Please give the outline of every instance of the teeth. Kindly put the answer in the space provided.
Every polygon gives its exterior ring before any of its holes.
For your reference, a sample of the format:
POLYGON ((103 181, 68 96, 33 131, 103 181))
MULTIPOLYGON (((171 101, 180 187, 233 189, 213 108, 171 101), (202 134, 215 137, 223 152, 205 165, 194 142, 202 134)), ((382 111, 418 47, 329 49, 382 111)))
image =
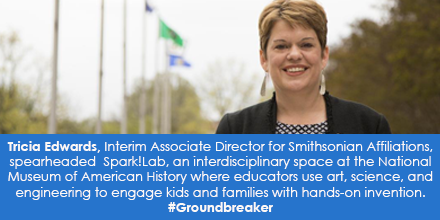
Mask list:
POLYGON ((296 68, 290 68, 286 70, 289 72, 294 72, 305 71, 305 68, 298 67, 296 68))

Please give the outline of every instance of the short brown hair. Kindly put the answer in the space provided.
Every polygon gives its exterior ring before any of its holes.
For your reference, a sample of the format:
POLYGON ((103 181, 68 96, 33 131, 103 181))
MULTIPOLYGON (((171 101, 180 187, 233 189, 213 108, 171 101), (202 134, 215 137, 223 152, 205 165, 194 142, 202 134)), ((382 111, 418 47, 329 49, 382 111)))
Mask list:
POLYGON ((316 33, 322 49, 326 48, 327 40, 327 21, 326 14, 323 7, 313 0, 275 0, 265 7, 260 16, 259 23, 260 47, 266 57, 267 44, 270 38, 272 28, 276 22, 281 19, 286 21, 291 25, 299 25, 306 28, 312 28, 316 33))

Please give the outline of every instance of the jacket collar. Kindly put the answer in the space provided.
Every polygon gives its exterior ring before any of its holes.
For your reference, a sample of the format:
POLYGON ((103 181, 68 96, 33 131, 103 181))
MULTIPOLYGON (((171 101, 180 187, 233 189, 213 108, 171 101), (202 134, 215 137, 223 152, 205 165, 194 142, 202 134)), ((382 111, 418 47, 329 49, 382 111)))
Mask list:
MULTIPOLYGON (((276 98, 276 94, 274 91, 272 98, 268 101, 269 103, 267 110, 266 108, 267 114, 268 126, 265 130, 267 134, 275 134, 276 127, 277 121, 277 107, 276 98)), ((328 130, 325 134, 335 134, 334 129, 333 112, 331 100, 332 96, 329 95, 328 91, 324 94, 324 98, 326 107, 326 111, 328 126, 328 130)))

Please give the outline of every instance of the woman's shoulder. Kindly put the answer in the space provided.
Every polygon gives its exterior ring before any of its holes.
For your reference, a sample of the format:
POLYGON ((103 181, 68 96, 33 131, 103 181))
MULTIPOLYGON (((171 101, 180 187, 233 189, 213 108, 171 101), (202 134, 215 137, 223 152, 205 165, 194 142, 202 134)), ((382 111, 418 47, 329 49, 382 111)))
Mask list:
POLYGON ((332 115, 335 127, 335 131, 338 133, 368 133, 372 134, 377 133, 391 133, 388 122, 383 114, 378 112, 372 108, 363 104, 334 97, 329 95, 329 100, 331 105, 332 115))
POLYGON ((268 133, 266 131, 268 123, 270 123, 271 114, 273 106, 273 100, 268 100, 263 102, 243 109, 235 112, 225 114, 219 123, 216 133, 219 134, 233 134, 256 133, 268 133))
POLYGON ((339 111, 343 113, 362 114, 365 114, 370 115, 373 117, 377 117, 382 115, 372 108, 366 105, 353 101, 351 101, 339 98, 329 95, 329 99, 334 110, 339 111))

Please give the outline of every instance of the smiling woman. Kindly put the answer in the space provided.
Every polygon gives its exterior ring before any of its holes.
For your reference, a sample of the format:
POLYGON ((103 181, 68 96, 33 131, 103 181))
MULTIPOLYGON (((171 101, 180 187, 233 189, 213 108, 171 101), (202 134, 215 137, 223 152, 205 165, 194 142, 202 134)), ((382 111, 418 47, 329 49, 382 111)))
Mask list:
MULTIPOLYGON (((325 12, 321 5, 312 0, 275 0, 264 9, 260 16, 259 23, 260 45, 260 62, 263 69, 272 79, 276 93, 271 100, 259 104, 234 113, 225 115, 218 126, 217 133, 222 134, 282 134, 365 133, 369 134, 382 133, 391 133, 388 123, 384 116, 364 105, 339 99, 329 95, 325 88, 325 78, 323 72, 329 60, 329 49, 327 45, 327 20, 325 12)), ((265 83, 263 83, 262 94, 265 90, 265 83)))

